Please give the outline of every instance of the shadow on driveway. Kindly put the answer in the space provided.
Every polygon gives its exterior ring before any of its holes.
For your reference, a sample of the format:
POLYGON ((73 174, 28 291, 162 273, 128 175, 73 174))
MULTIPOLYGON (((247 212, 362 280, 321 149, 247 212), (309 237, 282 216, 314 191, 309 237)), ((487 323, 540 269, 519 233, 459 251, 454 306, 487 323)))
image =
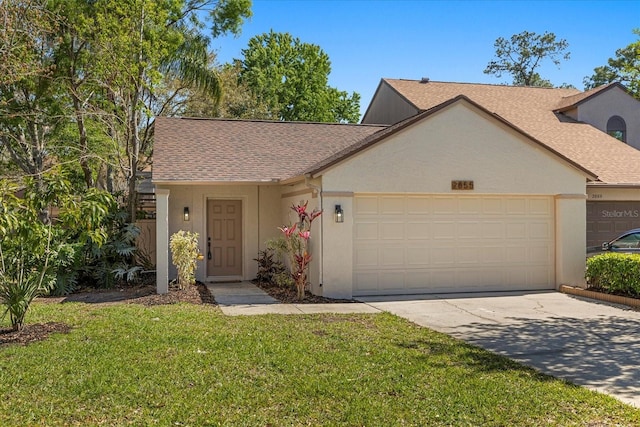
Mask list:
POLYGON ((387 311, 426 327, 443 332, 472 344, 505 356, 535 368, 544 373, 612 395, 627 403, 640 407, 640 312, 621 307, 592 301, 555 292, 529 293, 508 293, 411 296, 407 297, 368 297, 363 299, 376 308, 387 311))

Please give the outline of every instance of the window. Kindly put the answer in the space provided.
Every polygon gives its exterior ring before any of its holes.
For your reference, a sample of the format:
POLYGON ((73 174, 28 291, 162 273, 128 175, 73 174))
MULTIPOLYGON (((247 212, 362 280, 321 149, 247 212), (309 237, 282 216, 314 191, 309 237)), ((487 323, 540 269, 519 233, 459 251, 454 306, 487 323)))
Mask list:
POLYGON ((612 116, 607 123, 607 133, 623 142, 626 142, 626 123, 621 117, 617 116, 612 116))

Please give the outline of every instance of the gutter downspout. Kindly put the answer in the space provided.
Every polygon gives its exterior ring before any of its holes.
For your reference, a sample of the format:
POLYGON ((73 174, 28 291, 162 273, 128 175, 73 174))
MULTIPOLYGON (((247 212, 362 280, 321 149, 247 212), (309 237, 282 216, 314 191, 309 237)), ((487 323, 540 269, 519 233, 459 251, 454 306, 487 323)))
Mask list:
MULTIPOLYGON (((311 188, 314 193, 317 193, 319 200, 319 209, 324 212, 323 206, 322 189, 321 187, 313 184, 311 182, 312 177, 311 174, 305 174, 305 185, 307 188, 311 188)), ((323 248, 324 230, 321 228, 320 250, 319 279, 319 287, 322 287, 323 279, 324 263, 323 248)), ((324 220, 322 218, 321 225, 324 220)))

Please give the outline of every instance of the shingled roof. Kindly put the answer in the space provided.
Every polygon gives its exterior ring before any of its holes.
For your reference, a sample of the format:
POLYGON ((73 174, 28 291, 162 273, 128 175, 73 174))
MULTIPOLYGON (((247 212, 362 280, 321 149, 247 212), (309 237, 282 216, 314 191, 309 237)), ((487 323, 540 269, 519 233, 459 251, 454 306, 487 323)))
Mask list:
POLYGON ((213 119, 175 118, 157 117, 155 123, 155 133, 153 167, 153 182, 275 182, 299 176, 312 166, 387 126, 382 126, 324 123, 213 119))
POLYGON ((501 117, 538 141, 597 175, 600 181, 612 184, 640 184, 640 151, 623 143, 588 124, 576 121, 558 112, 560 108, 576 104, 600 91, 587 92, 583 93, 575 89, 526 87, 496 85, 391 79, 383 79, 380 85, 387 84, 409 103, 421 111, 428 110, 458 96, 463 95, 492 113, 501 117))

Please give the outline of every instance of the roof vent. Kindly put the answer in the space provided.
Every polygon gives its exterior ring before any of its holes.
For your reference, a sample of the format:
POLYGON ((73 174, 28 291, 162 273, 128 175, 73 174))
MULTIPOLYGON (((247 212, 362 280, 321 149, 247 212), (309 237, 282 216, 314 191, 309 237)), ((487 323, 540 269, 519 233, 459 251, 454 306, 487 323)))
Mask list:
POLYGON ((420 83, 428 83, 430 79, 428 78, 430 77, 422 77, 420 83))

